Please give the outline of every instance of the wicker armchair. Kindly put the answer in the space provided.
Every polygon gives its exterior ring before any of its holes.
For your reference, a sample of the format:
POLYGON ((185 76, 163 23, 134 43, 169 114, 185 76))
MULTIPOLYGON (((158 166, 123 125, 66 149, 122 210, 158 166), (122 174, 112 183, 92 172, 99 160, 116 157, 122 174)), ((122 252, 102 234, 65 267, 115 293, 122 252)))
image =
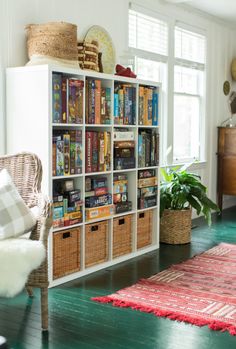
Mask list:
MULTIPOLYGON (((19 153, 14 155, 8 155, 0 157, 0 170, 6 168, 11 176, 20 194, 28 207, 38 206, 40 210, 40 216, 34 229, 31 233, 30 238, 34 240, 38 240, 42 241, 47 251, 48 234, 52 224, 51 213, 51 203, 41 194, 42 167, 41 162, 35 154, 29 153, 19 153)), ((41 314, 42 330, 48 330, 48 264, 46 259, 39 268, 35 270, 30 274, 26 287, 29 296, 33 296, 32 287, 39 287, 41 291, 41 314)))

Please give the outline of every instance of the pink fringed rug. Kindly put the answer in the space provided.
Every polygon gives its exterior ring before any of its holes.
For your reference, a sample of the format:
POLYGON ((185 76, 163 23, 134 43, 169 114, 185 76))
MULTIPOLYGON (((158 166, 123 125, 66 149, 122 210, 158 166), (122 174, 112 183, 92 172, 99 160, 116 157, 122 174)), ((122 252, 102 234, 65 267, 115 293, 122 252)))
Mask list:
POLYGON ((111 295, 103 297, 93 298, 93 300, 103 303, 107 303, 112 302, 113 305, 119 307, 128 307, 145 312, 152 313, 157 316, 166 317, 170 319, 187 322, 199 326, 208 325, 210 329, 215 330, 227 331, 232 335, 236 335, 236 245, 222 243, 217 246, 180 264, 174 265, 167 269, 147 279, 143 279, 134 285, 121 290, 111 295))

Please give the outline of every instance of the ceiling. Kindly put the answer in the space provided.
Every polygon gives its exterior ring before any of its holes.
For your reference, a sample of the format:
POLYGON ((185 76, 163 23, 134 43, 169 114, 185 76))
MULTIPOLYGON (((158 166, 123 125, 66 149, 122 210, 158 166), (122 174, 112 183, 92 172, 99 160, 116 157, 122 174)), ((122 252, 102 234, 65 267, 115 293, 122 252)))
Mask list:
POLYGON ((178 4, 183 3, 188 5, 205 12, 211 15, 213 15, 223 20, 236 24, 236 0, 165 0, 168 1, 166 2, 178 4))

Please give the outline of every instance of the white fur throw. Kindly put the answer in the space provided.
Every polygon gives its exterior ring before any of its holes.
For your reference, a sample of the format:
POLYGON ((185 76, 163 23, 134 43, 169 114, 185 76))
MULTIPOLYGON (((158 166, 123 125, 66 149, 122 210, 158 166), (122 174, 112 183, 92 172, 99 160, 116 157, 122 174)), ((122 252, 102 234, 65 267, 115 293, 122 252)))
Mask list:
POLYGON ((24 287, 30 273, 33 270, 40 266, 43 261, 45 257, 45 249, 43 245, 40 241, 34 241, 23 238, 0 240, 0 296, 7 297, 12 297, 21 292, 24 287))

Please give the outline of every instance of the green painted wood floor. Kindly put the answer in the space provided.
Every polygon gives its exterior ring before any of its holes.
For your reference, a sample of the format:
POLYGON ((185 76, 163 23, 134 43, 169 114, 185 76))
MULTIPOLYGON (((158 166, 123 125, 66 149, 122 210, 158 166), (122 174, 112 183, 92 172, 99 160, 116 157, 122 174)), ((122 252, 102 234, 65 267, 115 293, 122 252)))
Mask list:
POLYGON ((236 348, 236 337, 232 337, 227 333, 214 332, 205 327, 201 328, 187 324, 156 317, 151 314, 147 314, 129 309, 123 309, 93 302, 89 299, 93 296, 108 294, 128 285, 135 283, 138 279, 149 276, 168 267, 171 263, 177 263, 203 251, 222 241, 236 244, 236 217, 235 213, 236 207, 224 211, 222 218, 215 217, 212 227, 208 229, 201 219, 193 221, 197 226, 192 231, 192 244, 177 246, 161 245, 160 250, 108 269, 58 287, 49 290, 50 320, 50 330, 48 334, 40 331, 39 292, 32 301, 23 293, 11 300, 0 298, 0 334, 8 338, 11 349, 69 349, 75 348, 86 349, 122 349, 126 348, 133 349, 209 349, 236 348))

